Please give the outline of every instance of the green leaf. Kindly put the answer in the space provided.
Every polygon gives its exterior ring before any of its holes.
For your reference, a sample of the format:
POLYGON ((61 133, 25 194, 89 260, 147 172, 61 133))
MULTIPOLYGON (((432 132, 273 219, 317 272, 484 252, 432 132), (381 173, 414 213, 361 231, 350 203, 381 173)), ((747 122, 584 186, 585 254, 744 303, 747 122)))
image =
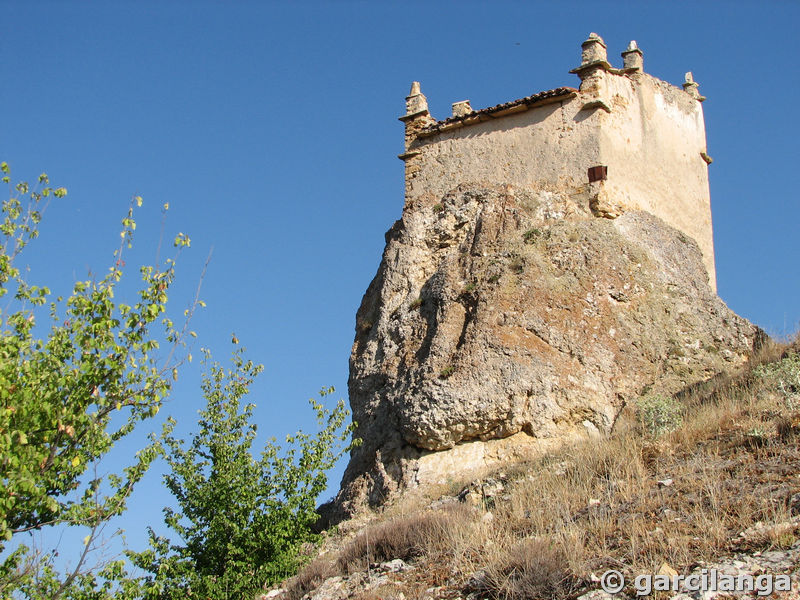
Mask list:
MULTIPOLYGON (((0 207, 0 297, 7 293, 0 319, 0 482, 0 598, 68 598, 74 600, 136 598, 134 581, 124 579, 124 568, 111 563, 98 574, 90 570, 72 579, 57 571, 46 552, 32 562, 26 557, 25 532, 62 524, 100 526, 124 510, 128 498, 155 459, 164 451, 162 445, 154 440, 129 456, 129 466, 100 480, 91 480, 89 467, 101 461, 121 439, 133 432, 141 421, 155 417, 171 386, 172 365, 183 361, 175 352, 181 349, 188 323, 175 327, 168 314, 168 292, 174 278, 174 260, 165 273, 151 266, 141 267, 141 284, 126 292, 139 299, 134 306, 116 303, 116 287, 125 266, 118 249, 105 277, 76 282, 71 294, 50 303, 50 287, 29 283, 37 274, 15 267, 14 259, 24 265, 26 245, 37 237, 43 211, 38 204, 51 195, 65 197, 66 187, 49 188, 49 178, 42 172, 33 188, 23 181, 11 188, 11 198, 0 207), (149 327, 160 315, 171 331, 166 335, 151 335, 149 327), (116 596, 108 592, 111 579, 132 594, 116 596), (166 337, 171 345, 161 359, 156 350, 166 337), (111 412, 127 407, 126 418, 112 418, 111 412), (6 551, 9 539, 16 550, 6 551), (10 573, 20 574, 19 578, 5 577, 10 573)), ((130 211, 124 219, 123 243, 130 245, 136 226, 130 211)), ((0 163, 5 182, 10 183, 8 163, 0 163)), ((84 548, 64 549, 78 557, 84 548)), ((188 236, 182 235, 183 245, 189 246, 188 236)))
MULTIPOLYGON (((319 519, 315 511, 317 497, 327 486, 326 472, 349 446, 345 446, 353 427, 343 425, 348 414, 342 401, 331 411, 312 399, 311 406, 323 426, 316 436, 299 433, 289 437, 290 446, 283 454, 274 443, 267 443, 258 458, 251 453, 256 429, 250 422, 254 405, 243 401, 253 381, 264 368, 243 358, 244 349, 238 346, 227 369, 211 360, 210 353, 203 349, 205 370, 202 386, 206 407, 200 412, 199 429, 187 443, 171 436, 171 424, 161 438, 170 470, 164 481, 176 499, 178 510, 164 509, 165 523, 183 542, 178 545, 150 533, 150 550, 133 554, 132 563, 146 570, 163 598, 183 598, 187 588, 200 597, 216 599, 253 597, 262 587, 282 580, 294 573, 301 562, 301 547, 319 540, 311 526, 319 519)), ((327 394, 333 388, 322 388, 327 394)))

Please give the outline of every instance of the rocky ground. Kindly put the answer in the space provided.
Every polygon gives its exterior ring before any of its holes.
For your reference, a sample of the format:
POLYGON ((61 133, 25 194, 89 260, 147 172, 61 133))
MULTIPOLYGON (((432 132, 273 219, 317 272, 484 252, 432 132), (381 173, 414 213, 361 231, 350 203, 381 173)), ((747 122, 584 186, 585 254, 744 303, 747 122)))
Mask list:
MULTIPOLYGON (((408 494, 376 511, 365 511, 327 534, 326 540, 301 573, 265 596, 284 600, 393 599, 443 600, 491 598, 554 598, 590 600, 637 597, 636 576, 651 574, 674 576, 707 573, 714 569, 728 575, 789 575, 792 591, 773 590, 772 598, 798 598, 800 563, 800 355, 774 348, 756 365, 734 378, 723 377, 678 396, 656 411, 663 420, 652 419, 645 404, 625 411, 609 436, 579 441, 531 461, 518 462, 463 483, 458 481, 408 494), (613 569, 625 577, 626 585, 616 596, 602 591, 601 574, 613 569)), ((654 599, 759 598, 758 592, 691 591, 685 588, 653 592, 654 599)))

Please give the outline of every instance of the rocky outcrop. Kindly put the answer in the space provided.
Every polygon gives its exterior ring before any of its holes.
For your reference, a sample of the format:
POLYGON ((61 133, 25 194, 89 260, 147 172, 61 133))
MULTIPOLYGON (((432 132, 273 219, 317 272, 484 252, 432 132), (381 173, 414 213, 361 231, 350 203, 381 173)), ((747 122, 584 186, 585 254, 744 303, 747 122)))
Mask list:
POLYGON ((646 393, 671 393, 745 363, 758 337, 756 328, 729 310, 710 288, 701 253, 695 241, 646 212, 628 212, 614 219, 594 217, 580 191, 464 185, 440 198, 425 195, 406 204, 402 218, 388 231, 382 263, 358 310, 355 341, 350 360, 349 396, 362 445, 353 451, 336 504, 342 512, 351 513, 364 503, 378 505, 398 489, 448 479, 448 475, 545 448, 569 437, 608 433, 623 405, 646 393))

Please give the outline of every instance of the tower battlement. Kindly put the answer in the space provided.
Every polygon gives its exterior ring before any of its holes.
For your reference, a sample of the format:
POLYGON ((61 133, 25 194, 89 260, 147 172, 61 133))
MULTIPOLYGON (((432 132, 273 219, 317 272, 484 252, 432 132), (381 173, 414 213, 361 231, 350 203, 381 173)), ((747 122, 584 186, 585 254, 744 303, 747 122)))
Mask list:
POLYGON ((716 289, 708 172, 704 119, 701 102, 705 101, 690 71, 681 89, 645 73, 642 49, 633 40, 622 53, 622 68, 614 68, 608 61, 606 43, 594 32, 581 45, 581 63, 570 71, 580 79, 579 87, 560 87, 483 109, 474 110, 468 100, 453 103, 451 116, 439 121, 431 115, 419 82, 414 82, 406 100, 404 152, 399 156, 405 163, 405 203, 434 201, 462 183, 504 184, 555 188, 586 202, 596 217, 615 218, 630 210, 646 210, 694 239, 701 249, 712 289, 716 289))

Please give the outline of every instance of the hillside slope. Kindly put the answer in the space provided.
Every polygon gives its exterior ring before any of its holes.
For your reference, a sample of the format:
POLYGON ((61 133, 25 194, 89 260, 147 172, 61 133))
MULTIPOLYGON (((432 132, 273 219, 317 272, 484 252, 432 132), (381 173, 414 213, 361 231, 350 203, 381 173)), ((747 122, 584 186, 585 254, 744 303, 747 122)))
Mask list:
MULTIPOLYGON (((600 589, 599 575, 612 568, 625 576, 627 584, 619 598, 636 597, 635 576, 660 573, 685 575, 715 568, 733 575, 788 575, 794 592, 775 591, 768 597, 797 599, 800 579, 800 348, 786 349, 769 344, 744 372, 735 377, 721 376, 674 397, 661 396, 657 402, 635 403, 626 408, 608 438, 580 440, 536 460, 510 463, 473 481, 460 482, 456 473, 448 486, 431 486, 342 524, 299 575, 268 595, 286 600, 382 599, 581 598, 589 600, 608 598, 600 589)), ((676 592, 653 597, 700 598, 697 593, 680 596, 676 592)), ((735 597, 757 598, 756 591, 735 597)))

